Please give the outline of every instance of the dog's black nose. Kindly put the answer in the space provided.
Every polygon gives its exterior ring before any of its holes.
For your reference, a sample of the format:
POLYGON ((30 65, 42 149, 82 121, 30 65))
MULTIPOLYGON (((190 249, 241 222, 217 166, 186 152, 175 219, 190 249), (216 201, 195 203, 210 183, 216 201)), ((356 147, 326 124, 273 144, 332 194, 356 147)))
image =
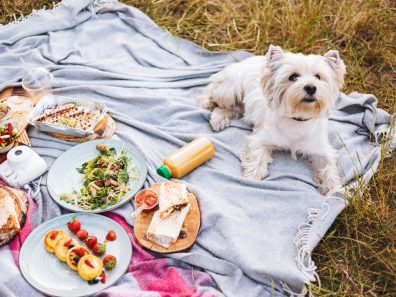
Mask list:
POLYGON ((316 91, 316 86, 312 85, 308 85, 304 86, 304 89, 308 95, 314 95, 316 91))

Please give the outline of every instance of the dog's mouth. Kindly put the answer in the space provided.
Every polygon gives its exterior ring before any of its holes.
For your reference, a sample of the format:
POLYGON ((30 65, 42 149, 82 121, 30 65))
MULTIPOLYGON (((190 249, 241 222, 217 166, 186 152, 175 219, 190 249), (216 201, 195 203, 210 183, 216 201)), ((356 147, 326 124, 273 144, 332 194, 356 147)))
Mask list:
POLYGON ((314 97, 308 96, 306 97, 304 97, 301 101, 301 102, 308 103, 312 103, 317 101, 318 100, 314 97))

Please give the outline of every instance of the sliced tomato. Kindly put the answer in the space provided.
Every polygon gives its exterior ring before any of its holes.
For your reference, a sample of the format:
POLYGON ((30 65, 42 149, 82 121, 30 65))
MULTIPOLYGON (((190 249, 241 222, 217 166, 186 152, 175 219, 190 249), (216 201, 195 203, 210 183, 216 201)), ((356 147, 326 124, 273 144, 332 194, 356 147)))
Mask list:
POLYGON ((144 200, 144 202, 148 207, 152 207, 156 205, 158 201, 157 195, 154 192, 154 195, 147 195, 144 200))
POLYGON ((135 202, 138 208, 139 207, 146 203, 147 208, 151 208, 158 204, 158 198, 156 193, 154 191, 150 190, 143 190, 139 192, 138 193, 135 197, 135 202))
POLYGON ((144 196, 140 194, 139 194, 135 196, 135 202, 137 207, 141 207, 144 203, 144 196))
POLYGON ((11 123, 7 123, 8 133, 12 139, 12 133, 13 127, 11 123))

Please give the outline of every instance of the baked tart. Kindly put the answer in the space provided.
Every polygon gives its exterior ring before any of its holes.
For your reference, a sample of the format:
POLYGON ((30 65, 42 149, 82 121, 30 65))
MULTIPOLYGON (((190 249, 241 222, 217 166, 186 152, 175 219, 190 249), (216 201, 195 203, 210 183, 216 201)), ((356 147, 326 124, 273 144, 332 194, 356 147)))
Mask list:
POLYGON ((66 257, 68 250, 74 247, 78 246, 78 242, 71 237, 69 236, 65 236, 58 241, 55 247, 55 254, 57 258, 61 261, 66 262, 66 257))
POLYGON ((53 253, 55 252, 55 247, 59 240, 67 236, 65 232, 61 230, 50 230, 46 235, 44 239, 44 244, 45 248, 48 252, 53 253))
POLYGON ((77 266, 81 258, 85 256, 85 255, 89 255, 90 253, 88 249, 82 246, 77 246, 68 250, 66 256, 66 262, 69 267, 73 270, 77 270, 77 266))
POLYGON ((77 270, 81 278, 85 280, 90 281, 98 277, 102 274, 103 268, 103 264, 101 260, 97 257, 93 255, 86 255, 80 259, 77 266, 77 270))

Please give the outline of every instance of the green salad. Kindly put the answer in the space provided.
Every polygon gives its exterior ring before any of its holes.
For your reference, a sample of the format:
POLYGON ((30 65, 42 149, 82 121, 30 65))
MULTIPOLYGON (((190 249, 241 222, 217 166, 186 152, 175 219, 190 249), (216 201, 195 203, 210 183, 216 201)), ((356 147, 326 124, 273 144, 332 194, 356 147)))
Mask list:
POLYGON ((128 184, 131 179, 138 180, 138 170, 136 165, 132 164, 127 155, 125 150, 121 150, 118 154, 115 148, 110 148, 104 144, 98 144, 96 147, 100 153, 97 157, 82 164, 81 168, 77 168, 77 172, 83 175, 83 183, 80 191, 75 191, 71 193, 61 195, 60 199, 68 203, 74 204, 86 210, 93 210, 99 208, 103 209, 120 202, 125 195, 128 189, 128 184))

